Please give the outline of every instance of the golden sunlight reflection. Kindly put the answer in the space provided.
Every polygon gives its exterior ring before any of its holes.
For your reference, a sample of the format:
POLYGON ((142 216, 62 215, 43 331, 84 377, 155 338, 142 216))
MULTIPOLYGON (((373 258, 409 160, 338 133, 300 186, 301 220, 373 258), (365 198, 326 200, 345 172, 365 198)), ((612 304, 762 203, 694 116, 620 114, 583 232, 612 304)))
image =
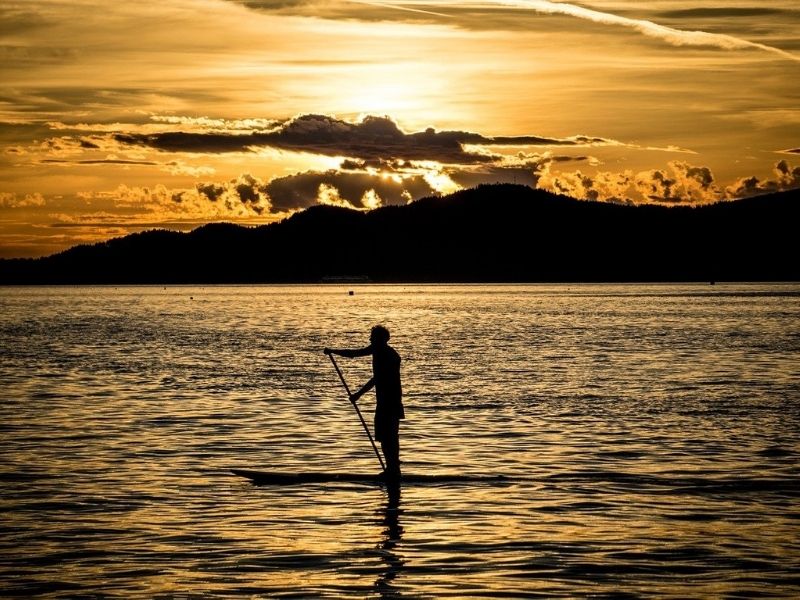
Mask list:
MULTIPOLYGON (((333 597, 522 597, 534 590, 545 597, 625 596, 668 598, 732 596, 794 598, 798 493, 796 467, 800 446, 797 409, 785 400, 797 394, 798 285, 727 284, 710 292, 707 285, 370 285, 346 286, 172 286, 9 288, 0 290, 0 376, 4 382, 1 506, 4 510, 0 577, 19 598, 37 596, 45 582, 70 597, 103 594, 130 597, 234 595, 333 597), (403 474, 506 475, 499 481, 404 482, 396 498, 376 481, 257 486, 232 474, 233 468, 375 475, 380 467, 321 347, 330 342, 356 348, 378 321, 385 323, 402 358, 406 418, 400 428, 403 474)), ((370 377, 370 360, 341 361, 347 381, 356 386, 370 377)), ((375 397, 364 397, 361 409, 372 412, 375 397)))

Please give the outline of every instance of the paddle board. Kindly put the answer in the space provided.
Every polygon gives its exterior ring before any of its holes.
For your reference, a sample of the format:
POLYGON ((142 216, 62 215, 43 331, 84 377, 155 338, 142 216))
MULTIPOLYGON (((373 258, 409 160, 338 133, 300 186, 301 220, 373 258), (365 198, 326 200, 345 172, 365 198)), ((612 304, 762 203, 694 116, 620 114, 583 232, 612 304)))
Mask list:
MULTIPOLYGON (((386 480, 382 474, 344 473, 328 472, 286 472, 264 471, 245 469, 232 469, 233 474, 250 479, 255 485, 289 485, 323 483, 334 483, 385 484, 386 480)), ((506 482, 510 479, 502 475, 437 474, 403 474, 400 483, 405 484, 430 484, 491 483, 506 482)))

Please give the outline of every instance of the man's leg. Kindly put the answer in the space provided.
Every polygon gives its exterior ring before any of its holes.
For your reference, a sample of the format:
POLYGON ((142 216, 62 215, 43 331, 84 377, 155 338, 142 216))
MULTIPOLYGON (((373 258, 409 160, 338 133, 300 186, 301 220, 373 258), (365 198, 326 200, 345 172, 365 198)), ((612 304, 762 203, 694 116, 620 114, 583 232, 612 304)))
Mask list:
POLYGON ((399 478, 401 473, 400 469, 399 448, 399 421, 395 420, 390 424, 387 423, 388 426, 382 431, 381 441, 381 445, 386 464, 387 474, 391 477, 395 477, 399 478))

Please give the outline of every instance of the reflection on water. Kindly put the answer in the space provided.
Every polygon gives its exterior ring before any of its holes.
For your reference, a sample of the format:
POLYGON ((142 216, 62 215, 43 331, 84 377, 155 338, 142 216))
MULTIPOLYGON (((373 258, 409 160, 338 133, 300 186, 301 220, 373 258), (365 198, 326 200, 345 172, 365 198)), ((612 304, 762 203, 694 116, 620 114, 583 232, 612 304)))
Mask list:
POLYGON ((387 499, 382 522, 384 528, 382 541, 379 547, 386 566, 385 570, 375 583, 375 589, 382 598, 394 598, 401 597, 401 593, 392 583, 402 569, 404 560, 394 551, 401 539, 404 530, 400 524, 400 510, 401 487, 397 484, 389 484, 386 488, 387 499))
MULTIPOLYGON (((0 587, 7 595, 47 597, 389 597, 710 598, 799 597, 800 511, 800 285, 719 285, 711 286, 360 286, 352 288, 286 286, 246 287, 0 288, 0 513, 0 587), (325 346, 359 346, 375 322, 385 322, 402 357, 407 412, 400 434, 405 473, 506 474, 514 479, 488 485, 413 484, 395 491, 354 483, 256 487, 228 472, 232 466, 282 471, 378 472, 377 460, 329 362, 320 350, 325 346)), ((349 382, 364 382, 370 374, 369 360, 340 362, 349 382)))

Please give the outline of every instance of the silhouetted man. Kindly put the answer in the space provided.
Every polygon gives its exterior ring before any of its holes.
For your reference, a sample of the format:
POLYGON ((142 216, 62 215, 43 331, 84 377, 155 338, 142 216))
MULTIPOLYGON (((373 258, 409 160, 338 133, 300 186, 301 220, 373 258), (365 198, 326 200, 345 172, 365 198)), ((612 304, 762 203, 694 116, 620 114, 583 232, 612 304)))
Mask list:
POLYGON ((391 334, 385 327, 378 325, 371 329, 370 346, 360 349, 333 349, 325 348, 324 352, 350 358, 372 355, 373 377, 359 390, 350 396, 351 402, 356 403, 366 392, 375 387, 377 399, 374 420, 375 438, 379 440, 385 458, 387 475, 392 478, 400 478, 399 441, 399 421, 404 418, 400 372, 401 357, 388 343, 391 334))

